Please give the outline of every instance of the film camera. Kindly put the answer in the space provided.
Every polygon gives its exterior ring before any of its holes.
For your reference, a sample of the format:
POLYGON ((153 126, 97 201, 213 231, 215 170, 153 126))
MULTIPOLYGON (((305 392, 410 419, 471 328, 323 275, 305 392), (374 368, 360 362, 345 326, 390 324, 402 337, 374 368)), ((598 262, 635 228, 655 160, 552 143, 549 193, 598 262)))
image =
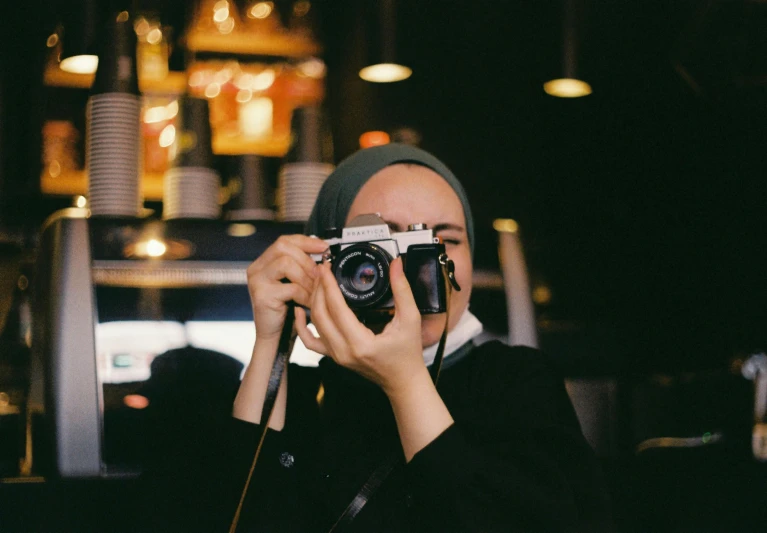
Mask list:
POLYGON ((392 233, 388 225, 376 214, 365 214, 355 218, 341 231, 341 237, 325 239, 330 247, 325 254, 311 254, 315 262, 330 261, 340 289, 348 305, 356 314, 364 316, 381 312, 389 312, 394 306, 389 280, 390 261, 402 255, 404 270, 421 314, 442 313, 446 311, 446 288, 441 262, 447 261, 444 244, 423 224, 411 224, 405 232, 392 233))

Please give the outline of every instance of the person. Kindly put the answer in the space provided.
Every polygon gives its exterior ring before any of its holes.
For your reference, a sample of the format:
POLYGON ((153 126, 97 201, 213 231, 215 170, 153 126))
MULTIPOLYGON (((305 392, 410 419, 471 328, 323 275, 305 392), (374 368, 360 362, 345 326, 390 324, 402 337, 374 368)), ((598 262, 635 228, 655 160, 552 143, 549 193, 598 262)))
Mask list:
MULTIPOLYGON (((473 221, 466 193, 454 174, 434 156, 411 145, 391 144, 360 150, 341 162, 322 187, 304 235, 282 236, 248 267, 248 282, 257 334, 252 359, 245 372, 233 408, 233 418, 225 436, 228 464, 235 465, 218 487, 242 489, 261 433, 260 420, 269 377, 291 301, 295 303, 295 329, 306 348, 323 355, 316 367, 291 364, 279 388, 267 433, 237 522, 237 531, 330 531, 374 471, 393 454, 399 461, 354 519, 333 531, 601 531, 609 528, 609 504, 598 463, 583 435, 561 379, 547 354, 528 347, 511 347, 497 341, 475 343, 482 326, 469 309, 472 285, 473 221), (390 264, 390 281, 394 304, 393 316, 383 329, 369 329, 348 306, 327 261, 317 264, 310 254, 323 254, 329 245, 318 237, 327 228, 342 228, 360 214, 378 213, 394 231, 403 231, 412 223, 425 223, 444 243, 461 290, 452 292, 449 303, 448 339, 440 379, 435 386, 428 371, 445 324, 445 314, 420 315, 399 257, 390 264), (317 335, 308 328, 308 310, 317 335)), ((230 492, 227 517, 232 517, 236 500, 230 492)))

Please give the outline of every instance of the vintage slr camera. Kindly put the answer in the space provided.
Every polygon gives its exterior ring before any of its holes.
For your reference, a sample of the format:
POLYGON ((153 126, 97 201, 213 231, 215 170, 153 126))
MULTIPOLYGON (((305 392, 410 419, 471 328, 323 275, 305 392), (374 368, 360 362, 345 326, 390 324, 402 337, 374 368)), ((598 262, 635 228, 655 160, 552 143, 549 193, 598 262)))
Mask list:
POLYGON ((325 254, 311 254, 315 262, 330 261, 341 291, 351 309, 359 316, 373 316, 378 313, 389 313, 394 306, 389 280, 390 261, 402 255, 404 270, 421 314, 442 313, 446 311, 446 292, 444 276, 440 261, 447 261, 444 244, 423 224, 411 224, 405 232, 391 233, 388 225, 381 219, 379 214, 367 214, 356 217, 341 231, 341 237, 326 238, 329 248, 325 254))

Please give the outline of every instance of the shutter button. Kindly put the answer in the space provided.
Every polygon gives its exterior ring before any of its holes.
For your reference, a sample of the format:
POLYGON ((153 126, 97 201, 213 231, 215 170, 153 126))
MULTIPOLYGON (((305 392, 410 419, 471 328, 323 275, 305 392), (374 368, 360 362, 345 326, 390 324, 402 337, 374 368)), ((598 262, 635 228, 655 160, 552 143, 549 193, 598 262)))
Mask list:
POLYGON ((280 456, 279 460, 282 466, 286 468, 290 468, 294 465, 295 461, 294 456, 287 452, 283 452, 280 456))

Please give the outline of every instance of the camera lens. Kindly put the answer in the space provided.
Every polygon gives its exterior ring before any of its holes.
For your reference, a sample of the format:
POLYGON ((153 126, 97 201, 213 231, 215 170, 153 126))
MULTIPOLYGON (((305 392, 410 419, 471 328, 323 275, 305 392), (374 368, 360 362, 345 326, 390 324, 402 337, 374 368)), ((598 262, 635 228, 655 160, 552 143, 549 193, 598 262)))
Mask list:
POLYGON ((378 279, 378 275, 376 267, 372 262, 366 261, 357 266, 356 270, 350 280, 351 285, 357 290, 361 292, 367 291, 373 288, 378 279))
POLYGON ((381 302, 389 293, 389 271, 390 257, 388 253, 379 246, 369 243, 360 243, 350 246, 338 253, 334 261, 334 270, 339 287, 348 304, 352 308, 370 308, 381 302))

